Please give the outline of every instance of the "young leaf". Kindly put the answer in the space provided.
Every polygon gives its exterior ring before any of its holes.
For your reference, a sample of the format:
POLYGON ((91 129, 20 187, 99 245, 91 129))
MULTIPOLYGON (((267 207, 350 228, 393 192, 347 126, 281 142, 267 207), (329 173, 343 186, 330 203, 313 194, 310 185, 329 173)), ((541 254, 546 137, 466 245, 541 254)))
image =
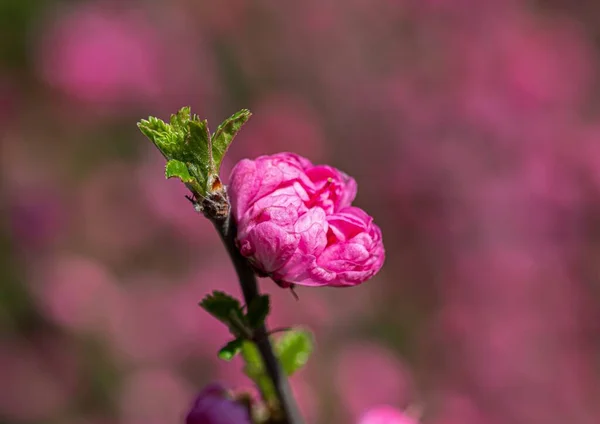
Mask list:
POLYGON ((170 116, 170 125, 174 131, 179 132, 183 134, 187 131, 187 124, 191 118, 191 109, 188 105, 180 109, 177 113, 170 116))
POLYGON ((154 144, 158 146, 160 142, 160 138, 169 132, 169 128, 167 124, 163 121, 157 118, 153 117, 149 117, 147 121, 143 119, 137 124, 140 131, 150 139, 154 144))
POLYGON ((270 302, 269 295, 261 295, 253 299, 253 300, 248 307, 246 318, 250 327, 254 329, 260 327, 264 322, 270 310, 270 302))
POLYGON ((290 330, 277 339, 275 346, 276 352, 284 371, 288 376, 292 374, 306 363, 313 349, 313 340, 310 332, 302 330, 290 330))
POLYGON ((192 162, 198 166, 200 182, 203 188, 206 188, 206 183, 213 167, 210 135, 206 121, 192 120, 189 123, 189 137, 185 141, 184 148, 186 155, 192 156, 185 162, 192 162))
POLYGON ((236 338, 225 345, 218 353, 218 357, 223 360, 227 361, 231 361, 240 351, 242 347, 243 339, 239 338, 236 338))
POLYGON ((221 321, 229 325, 233 315, 243 321, 243 312, 239 301, 226 293, 218 291, 213 291, 213 293, 206 295, 199 305, 209 313, 221 321))
POLYGON ((150 139, 168 161, 174 160, 185 164, 186 172, 181 164, 169 164, 166 173, 167 177, 178 177, 195 193, 205 197, 207 192, 216 189, 211 185, 218 180, 219 168, 226 150, 238 131, 251 115, 249 111, 243 110, 233 115, 222 123, 214 134, 215 139, 213 142, 206 120, 201 120, 196 114, 192 115, 189 107, 183 107, 176 114, 172 114, 168 123, 154 117, 139 121, 138 126, 142 133, 150 139))
POLYGON ((262 359, 258 350, 254 342, 247 340, 243 340, 242 343, 241 350, 242 356, 245 362, 245 366, 244 371, 249 378, 253 379, 265 372, 262 359))
POLYGON ((251 112, 247 109, 243 109, 222 122, 218 127, 212 137, 212 154, 214 162, 215 171, 218 172, 224 156, 229 146, 241 128, 248 120, 251 116, 251 112))
POLYGON ((187 163, 187 161, 184 149, 184 144, 189 132, 188 123, 190 119, 190 111, 189 107, 183 107, 177 114, 171 115, 170 123, 166 123, 158 118, 150 117, 146 120, 141 120, 138 124, 139 129, 153 142, 167 160, 176 159, 187 163))
POLYGON ((179 178, 182 182, 187 183, 191 183, 194 181, 192 176, 190 174, 186 164, 180 161, 173 159, 168 161, 165 168, 165 174, 166 178, 175 178, 173 177, 179 178))
POLYGON ((275 389, 273 383, 266 372, 264 366, 262 359, 257 347, 252 341, 244 340, 242 344, 241 353, 245 363, 244 372, 259 388, 264 399, 264 400, 273 405, 277 405, 277 398, 275 389))

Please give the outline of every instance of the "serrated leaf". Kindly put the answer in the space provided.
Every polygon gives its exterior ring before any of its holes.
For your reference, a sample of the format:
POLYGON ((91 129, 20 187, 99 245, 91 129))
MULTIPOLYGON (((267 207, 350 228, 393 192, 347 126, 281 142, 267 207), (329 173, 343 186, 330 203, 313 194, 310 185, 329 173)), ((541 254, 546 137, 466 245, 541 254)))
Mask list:
POLYGON ((165 122, 157 118, 153 117, 149 117, 147 121, 143 119, 137 124, 142 133, 148 137, 152 142, 156 144, 155 138, 159 136, 163 133, 168 131, 168 127, 165 122))
POLYGON ((199 304, 205 310, 216 318, 230 326, 233 317, 238 318, 241 322, 244 319, 242 309, 239 301, 226 293, 219 291, 212 291, 214 292, 206 296, 199 304))
POLYGON ((165 168, 165 174, 166 178, 179 178, 182 182, 187 183, 192 183, 194 180, 190 174, 186 164, 180 161, 172 159, 168 161, 165 168))
POLYGON ((242 343, 241 353, 245 363, 244 372, 259 388, 264 399, 271 404, 277 404, 277 399, 276 392, 273 383, 266 372, 265 369, 262 358, 255 343, 245 339, 242 343))
POLYGON ((180 109, 177 113, 170 116, 170 125, 174 130, 179 131, 185 131, 187 127, 187 123, 191 120, 191 109, 188 105, 180 109))
POLYGON ((219 168, 228 147, 241 127, 249 118, 251 114, 248 110, 243 110, 231 116, 220 125, 214 135, 216 142, 213 142, 206 120, 201 120, 196 114, 192 115, 189 107, 183 107, 177 113, 170 116, 169 123, 154 117, 150 117, 146 120, 141 120, 138 124, 139 130, 152 141, 168 161, 174 160, 184 163, 187 170, 187 175, 181 165, 170 164, 171 168, 166 170, 166 174, 180 178, 193 191, 203 196, 209 191, 208 183, 218 179, 219 168))
POLYGON ((275 349, 277 356, 285 373, 289 376, 306 364, 313 349, 313 338, 310 332, 303 330, 290 330, 285 333, 276 340, 275 349))
POLYGON ((233 340, 228 343, 222 348, 219 350, 218 355, 219 358, 226 361, 231 361, 240 351, 242 347, 243 339, 239 338, 233 340))
POLYGON ((210 134, 208 130, 207 121, 193 120, 189 122, 189 136, 186 140, 185 147, 186 153, 194 158, 188 162, 192 162, 197 166, 198 172, 198 177, 201 185, 205 190, 209 174, 213 172, 213 168, 214 166, 212 156, 210 134))
POLYGON ((194 178, 196 182, 197 186, 197 190, 200 194, 204 195, 206 194, 207 178, 205 171, 205 166, 200 166, 192 162, 187 162, 187 167, 189 172, 194 178))
POLYGON ((248 307, 246 317, 248 324, 251 328, 255 329, 259 327, 264 324, 264 322, 270 311, 270 300, 269 295, 261 295, 254 298, 248 307))
POLYGON ((170 123, 166 123, 159 118, 149 117, 148 120, 142 120, 137 124, 143 134, 148 137, 168 160, 175 159, 186 162, 184 147, 184 142, 189 132, 188 123, 190 119, 190 112, 189 107, 183 107, 177 114, 171 115, 170 123))
POLYGON ((248 120, 252 115, 250 111, 246 109, 244 109, 234 114, 219 125, 212 137, 212 154, 214 162, 215 171, 218 172, 219 169, 224 156, 231 143, 241 128, 248 120))
POLYGON ((204 195, 206 191, 206 187, 209 173, 212 168, 212 151, 210 145, 210 135, 206 121, 202 121, 195 115, 191 115, 189 107, 183 107, 176 114, 172 114, 168 123, 154 117, 150 117, 146 120, 142 120, 137 124, 142 133, 148 137, 162 153, 168 161, 174 160, 186 164, 187 174, 180 165, 171 165, 172 169, 167 169, 166 173, 178 177, 192 188, 204 195))

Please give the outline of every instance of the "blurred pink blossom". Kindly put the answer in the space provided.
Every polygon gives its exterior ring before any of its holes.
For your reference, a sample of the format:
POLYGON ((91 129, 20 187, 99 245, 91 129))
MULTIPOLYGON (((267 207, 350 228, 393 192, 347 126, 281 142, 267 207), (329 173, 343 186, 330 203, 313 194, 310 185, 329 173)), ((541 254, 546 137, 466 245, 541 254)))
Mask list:
POLYGON ((151 20, 152 13, 138 5, 124 4, 107 0, 101 0, 73 4, 53 21, 42 35, 37 52, 42 78, 49 84, 77 100, 85 102, 104 112, 120 112, 127 106, 141 105, 150 102, 159 107, 178 107, 193 95, 195 102, 208 102, 215 85, 212 64, 204 51, 202 37, 193 30, 193 25, 174 9, 166 8, 160 14, 160 20, 151 20), (186 40, 186 46, 190 47, 190 37, 193 41, 195 55, 189 54, 181 40, 186 40), (176 62, 178 66, 170 66, 176 62))
POLYGON ((159 82, 158 70, 160 65, 155 46, 160 46, 156 31, 138 10, 118 8, 108 2, 93 2, 79 5, 71 5, 69 13, 62 15, 44 36, 41 48, 41 64, 44 77, 49 83, 82 100, 97 103, 119 104, 133 99, 146 99, 156 95, 159 82))
POLYGON ((360 417, 357 424, 417 424, 417 421, 405 413, 391 406, 377 406, 379 407, 374 407, 360 417))

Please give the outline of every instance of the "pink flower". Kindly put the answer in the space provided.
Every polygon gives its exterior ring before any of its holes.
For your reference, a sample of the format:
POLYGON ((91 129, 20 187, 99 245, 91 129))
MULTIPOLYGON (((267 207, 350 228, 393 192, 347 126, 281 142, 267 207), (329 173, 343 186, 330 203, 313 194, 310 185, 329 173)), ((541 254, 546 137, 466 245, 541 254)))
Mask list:
POLYGON ((358 424, 418 424, 416 420, 410 417, 397 409, 390 406, 380 406, 370 410, 361 417, 358 424))
POLYGON ((362 283, 377 273, 382 266, 385 256, 381 232, 367 213, 351 204, 356 195, 357 188, 355 180, 337 169, 323 165, 314 165, 306 159, 291 153, 280 153, 270 156, 262 156, 253 161, 245 159, 239 162, 232 171, 229 189, 233 215, 238 224, 238 242, 242 255, 248 258, 258 271, 270 276, 282 287, 298 284, 312 286, 350 286, 362 283))

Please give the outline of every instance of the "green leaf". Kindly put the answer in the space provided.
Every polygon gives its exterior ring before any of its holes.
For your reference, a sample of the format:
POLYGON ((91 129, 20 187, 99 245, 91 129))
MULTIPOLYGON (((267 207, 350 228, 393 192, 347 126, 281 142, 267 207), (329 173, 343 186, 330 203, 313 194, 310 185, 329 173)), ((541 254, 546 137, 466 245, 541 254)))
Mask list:
POLYGON ((241 353, 245 363, 244 372, 258 387, 261 392, 264 399, 269 403, 273 405, 277 405, 277 398, 275 388, 265 369, 261 356, 255 343, 245 339, 242 343, 241 353))
POLYGON ((190 174, 186 164, 180 161, 172 159, 167 162, 165 170, 165 174, 166 178, 175 178, 173 177, 179 178, 182 182, 187 183, 192 183, 194 180, 190 174))
POLYGON ((234 114, 219 125, 212 137, 212 154, 216 171, 218 172, 219 169, 224 156, 231 143, 241 128, 248 120, 252 115, 250 111, 246 109, 244 109, 234 114))
POLYGON ((160 119, 153 117, 149 117, 148 120, 142 120, 137 124, 142 133, 148 137, 168 160, 176 159, 186 163, 184 143, 189 133, 188 123, 190 120, 190 107, 183 107, 177 114, 171 115, 170 123, 166 123, 160 119))
POLYGON ((305 364, 308 360, 313 348, 313 338, 310 332, 303 330, 289 330, 277 339, 275 346, 275 350, 284 371, 288 376, 291 375, 305 364))
POLYGON ((255 329, 263 325, 266 318, 270 310, 270 302, 269 295, 260 295, 252 300, 248 307, 246 318, 250 327, 255 329))
POLYGON ((185 162, 192 162, 195 166, 193 172, 198 181, 205 193, 209 174, 213 172, 213 168, 212 153, 210 147, 211 144, 210 135, 206 121, 193 120, 189 122, 189 134, 185 141, 184 148, 185 158, 185 162))
POLYGON ((210 135, 206 121, 202 121, 195 115, 191 115, 189 107, 183 107, 175 114, 171 115, 169 124, 155 117, 150 117, 146 120, 142 120, 137 124, 141 132, 149 138, 161 152, 168 161, 177 161, 183 163, 187 169, 187 173, 180 164, 167 164, 166 176, 177 177, 205 196, 209 172, 212 168, 212 153, 210 139, 210 135))
POLYGON ((172 114, 170 118, 170 125, 173 129, 175 131, 183 133, 187 132, 187 124, 190 120, 192 118, 191 113, 191 109, 188 105, 180 109, 176 114, 172 114))
POLYGON ((224 346, 218 353, 218 357, 223 360, 227 361, 231 361, 240 351, 242 347, 243 339, 239 338, 235 338, 237 339, 231 341, 224 346))
POLYGON ((243 322, 244 318, 241 306, 239 301, 226 293, 218 291, 213 291, 213 293, 205 296, 205 297, 199 304, 202 308, 215 317, 228 325, 230 325, 233 319, 237 319, 241 322, 243 322))
POLYGON ((186 165, 174 163, 167 166, 166 177, 176 177, 180 179, 195 193, 204 196, 214 188, 208 186, 218 180, 219 169, 226 151, 236 134, 251 115, 248 110, 243 110, 233 115, 222 123, 217 129, 212 139, 206 120, 201 120, 197 115, 191 114, 190 107, 183 107, 176 114, 172 114, 168 123, 154 117, 139 121, 138 126, 142 133, 150 139, 168 161, 177 161, 186 165))
POLYGON ((242 340, 242 344, 241 349, 242 356, 245 362, 245 366, 244 371, 249 378, 253 379, 258 376, 259 376, 265 372, 263 362, 257 347, 254 342, 247 340, 242 340))

